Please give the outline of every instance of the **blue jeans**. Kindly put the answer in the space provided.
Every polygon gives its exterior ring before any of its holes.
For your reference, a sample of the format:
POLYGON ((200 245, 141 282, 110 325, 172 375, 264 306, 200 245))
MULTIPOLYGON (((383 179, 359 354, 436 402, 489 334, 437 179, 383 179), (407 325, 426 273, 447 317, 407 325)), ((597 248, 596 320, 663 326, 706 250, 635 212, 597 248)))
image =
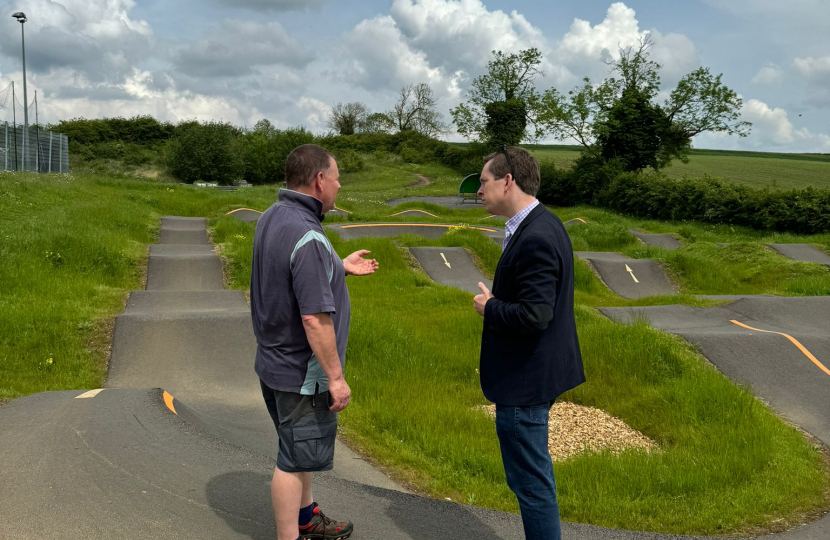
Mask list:
POLYGON ((551 403, 519 407, 496 405, 496 427, 508 486, 515 494, 519 503, 526 540, 561 540, 560 520, 552 462, 548 448, 548 420, 551 403))

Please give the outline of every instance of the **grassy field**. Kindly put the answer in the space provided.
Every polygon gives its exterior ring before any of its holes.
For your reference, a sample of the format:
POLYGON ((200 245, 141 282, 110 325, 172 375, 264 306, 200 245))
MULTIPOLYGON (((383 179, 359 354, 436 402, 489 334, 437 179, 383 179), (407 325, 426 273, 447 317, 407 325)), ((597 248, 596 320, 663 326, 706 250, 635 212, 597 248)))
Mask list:
MULTIPOLYGON (((828 294, 830 274, 823 266, 794 263, 762 247, 767 240, 808 242, 828 248, 830 237, 783 236, 729 227, 636 220, 585 207, 556 210, 561 218, 584 217, 590 222, 570 229, 576 249, 619 250, 635 257, 657 257, 677 279, 686 295, 627 301, 609 292, 584 264, 577 265, 577 319, 589 382, 564 397, 570 401, 600 407, 655 439, 661 447, 657 453, 586 454, 555 465, 564 519, 614 527, 678 533, 723 534, 783 528, 828 505, 829 476, 819 451, 757 400, 719 374, 686 342, 642 325, 620 326, 599 315, 591 306, 673 303, 705 304, 691 294, 727 290, 789 294, 828 294), (673 253, 644 247, 627 229, 675 233, 689 245, 673 253), (718 248, 714 242, 732 242, 730 248, 718 248)), ((58 177, 2 175, 0 197, 9 203, 0 221, 0 280, 4 285, 0 309, 0 400, 40 391, 101 386, 106 363, 108 326, 122 308, 128 290, 140 287, 148 243, 155 241, 161 215, 207 216, 225 259, 232 288, 247 289, 254 226, 222 215, 233 207, 265 209, 276 199, 275 187, 258 187, 230 193, 133 179, 82 175, 58 177)), ((395 475, 434 496, 514 512, 518 509, 505 484, 492 420, 474 408, 483 403, 476 373, 481 320, 472 309, 470 294, 432 283, 401 246, 426 245, 463 246, 476 255, 484 271, 492 276, 500 247, 472 230, 459 230, 434 241, 412 236, 345 241, 329 236, 341 255, 365 246, 381 261, 382 271, 370 278, 348 278, 354 313, 346 373, 355 398, 341 419, 348 441, 393 471, 395 475)), ((422 207, 440 216, 433 221, 494 225, 482 209, 454 210, 411 202, 392 210, 383 201, 407 195, 452 194, 460 178, 438 165, 412 166, 390 160, 370 163, 366 171, 343 175, 338 206, 354 212, 344 220, 398 220, 389 215, 406 207, 422 207), (417 172, 435 179, 430 186, 407 190, 417 172)))
MULTIPOLYGON (((679 161, 675 161, 662 171, 674 178, 710 176, 744 184, 753 188, 786 189, 813 187, 820 188, 830 188, 830 155, 820 154, 787 154, 694 150, 690 154, 689 163, 685 164, 679 161)), ((526 147, 539 159, 553 161, 559 168, 567 168, 580 156, 578 147, 566 146, 535 146, 526 147)))

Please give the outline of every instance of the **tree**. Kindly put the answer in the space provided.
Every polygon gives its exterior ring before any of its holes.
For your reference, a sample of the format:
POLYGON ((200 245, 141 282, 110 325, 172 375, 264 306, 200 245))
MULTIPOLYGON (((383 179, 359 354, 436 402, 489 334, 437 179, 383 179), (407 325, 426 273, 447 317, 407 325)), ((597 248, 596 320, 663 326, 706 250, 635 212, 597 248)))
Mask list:
POLYGON ((369 115, 369 110, 365 104, 358 102, 344 103, 338 102, 332 107, 332 111, 328 121, 328 126, 342 135, 351 135, 359 131, 369 115))
POLYGON ((577 140, 591 157, 607 160, 619 159, 627 170, 637 170, 647 167, 658 169, 667 166, 673 158, 687 161, 692 137, 707 131, 747 136, 751 123, 739 120, 742 101, 734 91, 723 85, 720 75, 713 77, 707 68, 701 68, 683 77, 662 106, 654 102, 660 88, 659 64, 649 59, 650 37, 646 36, 637 47, 620 48, 620 59, 610 63, 612 75, 596 86, 587 78, 565 96, 554 89, 547 90, 539 99, 538 120, 546 132, 561 140, 570 139, 577 140))
POLYGON ((446 130, 443 120, 436 106, 436 100, 429 85, 425 83, 407 85, 401 88, 398 99, 393 107, 386 115, 390 119, 394 126, 399 132, 413 130, 430 137, 435 137, 446 130))
POLYGON ((604 160, 619 160, 625 171, 636 171, 650 167, 656 169, 660 168, 662 164, 661 158, 664 154, 663 142, 664 134, 670 130, 670 122, 660 106, 652 103, 647 92, 636 88, 626 88, 608 113, 606 118, 596 126, 596 143, 604 160))
POLYGON ((169 157, 169 167, 174 176, 188 183, 197 181, 208 182, 216 182, 222 185, 229 185, 240 176, 242 164, 235 144, 240 134, 238 129, 230 124, 212 121, 203 124, 193 121, 179 123, 176 129, 176 133, 171 142, 169 157))
POLYGON ((509 144, 514 145, 523 140, 539 135, 539 130, 528 133, 527 124, 536 125, 536 111, 539 98, 533 85, 534 77, 544 74, 537 68, 541 63, 541 54, 535 47, 515 53, 505 54, 500 51, 493 51, 494 59, 488 62, 488 73, 475 78, 466 95, 466 101, 450 111, 458 133, 467 138, 494 144, 509 144))
POLYGON ((284 181, 286 159, 290 152, 299 145, 310 143, 314 141, 313 135, 302 127, 290 128, 283 130, 276 129, 268 120, 260 120, 253 129, 242 135, 238 146, 242 164, 242 177, 248 182, 254 184, 261 184, 276 183, 284 181))
POLYGON ((368 133, 383 133, 387 134, 392 132, 395 128, 395 123, 387 114, 380 112, 369 114, 361 127, 361 131, 368 133))

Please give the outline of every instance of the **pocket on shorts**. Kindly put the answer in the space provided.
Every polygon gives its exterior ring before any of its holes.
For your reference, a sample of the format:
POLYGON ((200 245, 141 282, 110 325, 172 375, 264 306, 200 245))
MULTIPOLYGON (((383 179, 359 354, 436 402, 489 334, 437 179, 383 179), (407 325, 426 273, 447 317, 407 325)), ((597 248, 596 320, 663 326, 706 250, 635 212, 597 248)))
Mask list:
POLYGON ((294 459, 294 465, 299 468, 306 469, 315 469, 325 467, 331 463, 333 459, 337 425, 337 420, 311 425, 293 427, 294 459))

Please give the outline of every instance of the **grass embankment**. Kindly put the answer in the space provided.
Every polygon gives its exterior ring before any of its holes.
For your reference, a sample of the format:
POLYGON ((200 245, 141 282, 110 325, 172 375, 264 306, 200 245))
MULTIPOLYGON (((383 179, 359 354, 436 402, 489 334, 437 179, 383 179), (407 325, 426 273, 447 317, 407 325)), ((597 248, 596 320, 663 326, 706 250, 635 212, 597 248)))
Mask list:
POLYGON ((258 188, 244 194, 209 191, 182 185, 153 183, 131 179, 89 176, 2 174, 0 178, 0 200, 4 201, 0 222, 0 400, 42 391, 101 387, 105 376, 112 318, 123 310, 127 291, 141 287, 148 244, 156 241, 161 215, 207 216, 214 215, 241 203, 244 197, 271 200, 276 192, 275 188, 258 188))
MULTIPOLYGON (((689 163, 685 164, 676 160, 662 171, 671 178, 699 178, 706 175, 743 184, 755 188, 768 188, 774 190, 801 189, 810 187, 830 189, 830 154, 789 154, 696 150, 692 150, 689 156, 689 163)), ((539 160, 551 160, 560 168, 568 168, 580 155, 578 147, 541 145, 537 147, 531 145, 527 147, 539 160)))
MULTIPOLYGON (((631 305, 606 290, 585 266, 577 267, 579 333, 589 382, 564 397, 578 403, 598 406, 652 437, 661 446, 660 452, 584 455, 556 465, 563 517, 568 520, 617 527, 679 533, 732 533, 785 526, 828 504, 825 491, 830 483, 819 452, 761 403, 716 372, 684 341, 641 325, 629 327, 612 323, 586 305, 631 305)), ((125 179, 5 176, 0 184, 0 194, 12 207, 0 220, 0 239, 4 239, 0 278, 13 286, 0 300, 0 396, 13 397, 37 391, 100 386, 105 371, 107 323, 122 309, 126 291, 139 287, 147 243, 153 243, 162 214, 211 216, 214 237, 228 259, 232 288, 247 289, 254 226, 220 215, 238 205, 263 210, 275 199, 276 188, 255 188, 228 193, 125 179), (41 366, 46 358, 54 358, 50 368, 41 366)), ((355 403, 341 417, 347 439, 400 476, 433 495, 493 508, 516 511, 515 500, 506 487, 492 421, 473 407, 483 403, 476 374, 481 321, 472 309, 470 294, 435 284, 421 272, 400 246, 421 245, 461 245, 476 254, 486 273, 493 273, 500 247, 474 231, 460 230, 433 241, 414 236, 341 241, 335 234, 329 237, 341 255, 365 246, 381 261, 381 272, 369 278, 348 278, 354 311, 347 372, 355 403)), ((350 220, 397 220, 383 200, 407 195, 452 194, 459 179, 446 169, 371 162, 366 172, 344 175, 338 205, 351 211, 350 220), (416 171, 434 178, 426 188, 407 189, 416 171)), ((591 223, 571 229, 576 249, 618 249, 631 254, 651 254, 624 231, 631 226, 659 233, 673 225, 629 220, 598 210, 579 208, 560 212, 563 218, 586 217, 591 223)), ((681 236, 693 244, 682 249, 714 266, 712 241, 752 244, 766 239, 759 233, 684 223, 681 236)), ((444 222, 487 224, 485 210, 451 211, 438 207, 408 203, 432 211, 444 222)), ((768 287, 753 269, 738 281, 748 290, 768 287)), ((707 285, 705 279, 688 270, 688 293, 707 285)), ((698 302, 686 296, 643 300, 636 303, 698 302)), ((737 272, 745 261, 723 258, 724 273, 737 272)), ((785 258, 770 253, 767 269, 789 264, 785 258)), ((827 243, 827 239, 800 237, 795 240, 827 243)), ((669 266, 676 255, 660 250, 669 266)), ((795 276, 814 267, 793 269, 795 276)))

